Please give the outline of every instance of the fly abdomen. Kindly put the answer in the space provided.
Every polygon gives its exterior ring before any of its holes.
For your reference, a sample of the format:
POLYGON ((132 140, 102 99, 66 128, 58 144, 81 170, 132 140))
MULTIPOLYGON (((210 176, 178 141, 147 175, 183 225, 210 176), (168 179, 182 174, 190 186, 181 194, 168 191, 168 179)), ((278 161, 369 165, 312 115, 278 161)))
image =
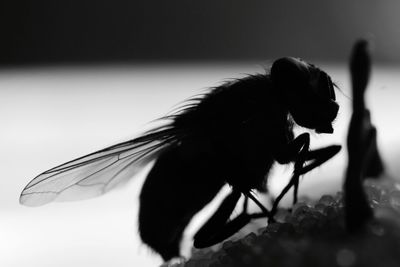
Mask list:
POLYGON ((219 175, 218 166, 211 160, 207 152, 199 150, 198 153, 188 156, 183 152, 186 150, 185 146, 193 146, 192 142, 186 141, 167 150, 159 157, 144 183, 140 197, 139 224, 139 229, 142 240, 160 254, 166 260, 179 256, 179 246, 183 232, 193 216, 214 198, 225 183, 224 179, 219 175))

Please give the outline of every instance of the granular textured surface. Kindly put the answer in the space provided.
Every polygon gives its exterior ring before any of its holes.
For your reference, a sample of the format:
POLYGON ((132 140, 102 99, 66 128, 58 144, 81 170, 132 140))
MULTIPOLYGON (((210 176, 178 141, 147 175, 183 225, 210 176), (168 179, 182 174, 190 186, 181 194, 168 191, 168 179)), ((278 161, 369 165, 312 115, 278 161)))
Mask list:
POLYGON ((336 266, 340 267, 359 266, 400 266, 400 185, 394 181, 382 179, 366 181, 365 186, 365 191, 375 214, 375 219, 368 224, 366 229, 354 234, 349 234, 346 230, 344 222, 344 211, 343 196, 340 192, 333 196, 324 194, 316 203, 299 203, 294 206, 291 212, 280 212, 282 218, 279 222, 271 224, 264 228, 259 229, 257 233, 251 233, 241 239, 234 241, 225 241, 219 250, 215 251, 210 249, 194 250, 192 257, 188 261, 179 263, 171 266, 186 266, 190 267, 199 266, 278 266, 283 267, 306 266, 336 266))

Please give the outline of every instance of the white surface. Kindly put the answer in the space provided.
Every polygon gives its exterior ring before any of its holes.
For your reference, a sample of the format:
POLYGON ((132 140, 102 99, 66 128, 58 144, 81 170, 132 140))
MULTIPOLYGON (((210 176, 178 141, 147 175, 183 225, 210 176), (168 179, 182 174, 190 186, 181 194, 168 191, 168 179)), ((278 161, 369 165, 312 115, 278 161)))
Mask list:
MULTIPOLYGON (((59 266, 158 266, 162 260, 140 243, 136 227, 137 199, 143 177, 138 177, 125 187, 98 198, 79 202, 57 203, 37 208, 22 207, 18 203, 18 197, 24 186, 35 176, 41 172, 64 162, 104 147, 130 138, 145 128, 147 122, 166 114, 177 103, 207 87, 217 85, 226 78, 240 77, 245 73, 264 72, 260 66, 247 64, 234 66, 220 65, 175 66, 169 65, 133 67, 28 69, 24 70, 1 70, 0 75, 0 169, 0 266, 36 267, 59 266)), ((396 174, 399 170, 400 127, 396 124, 400 117, 400 81, 397 68, 386 69, 382 67, 374 74, 371 84, 368 101, 373 109, 373 119, 379 129, 379 142, 390 171, 396 174)), ((345 159, 345 148, 340 155, 305 178, 300 188, 301 193, 317 197, 324 192, 335 192, 340 188, 345 159)), ((335 143, 343 143, 349 116, 350 100, 338 91, 337 96, 342 107, 336 123, 336 133, 331 136, 313 136, 313 146, 322 146, 335 143)), ((322 65, 346 95, 350 95, 347 68, 322 65)), ((282 169, 274 171, 271 187, 275 194, 285 182, 281 177, 282 169)), ((286 168, 285 175, 290 174, 290 168, 286 168)))

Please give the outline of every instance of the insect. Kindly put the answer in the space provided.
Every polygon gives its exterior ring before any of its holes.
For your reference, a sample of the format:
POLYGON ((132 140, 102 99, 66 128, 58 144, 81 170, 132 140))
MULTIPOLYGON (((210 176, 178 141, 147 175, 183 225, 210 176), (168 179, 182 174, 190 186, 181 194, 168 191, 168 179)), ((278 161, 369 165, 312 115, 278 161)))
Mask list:
POLYGON ((139 230, 142 240, 166 260, 180 255, 180 243, 184 230, 194 215, 213 199, 225 184, 229 184, 233 190, 222 202, 217 210, 194 237, 194 246, 205 247, 219 242, 233 234, 254 218, 268 217, 272 220, 280 199, 293 185, 297 194, 298 177, 325 162, 340 150, 340 145, 309 151, 310 133, 304 133, 294 138, 293 128, 296 124, 319 133, 333 133, 332 121, 336 118, 339 107, 335 100, 334 86, 329 76, 317 67, 300 59, 287 57, 275 60, 269 73, 252 75, 223 84, 202 95, 193 97, 174 113, 163 118, 166 123, 132 140, 114 145, 68 162, 44 172, 33 179, 21 193, 20 203, 32 206, 42 205, 55 200, 67 200, 97 196, 107 192, 120 182, 131 178, 140 167, 154 160, 154 164, 147 177, 140 193, 139 230), (295 175, 269 211, 254 197, 253 190, 267 192, 266 183, 269 170, 275 161, 282 164, 295 162, 295 175), (241 195, 245 196, 243 213, 230 221, 229 218, 241 195), (261 213, 247 214, 248 199, 254 201, 261 209, 261 213))

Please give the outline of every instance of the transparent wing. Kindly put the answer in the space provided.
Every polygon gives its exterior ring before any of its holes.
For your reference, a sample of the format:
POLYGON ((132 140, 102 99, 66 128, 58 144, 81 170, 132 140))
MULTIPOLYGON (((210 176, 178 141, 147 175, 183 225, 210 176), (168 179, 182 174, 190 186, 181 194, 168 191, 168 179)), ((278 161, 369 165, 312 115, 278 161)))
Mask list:
POLYGON ((29 206, 39 206, 54 201, 64 201, 85 199, 101 195, 107 192, 118 184, 131 178, 139 171, 142 166, 157 156, 160 151, 173 143, 176 137, 169 130, 159 131, 160 132, 151 133, 129 141, 117 144, 65 163, 42 173, 33 179, 23 190, 20 197, 20 203, 29 206))

